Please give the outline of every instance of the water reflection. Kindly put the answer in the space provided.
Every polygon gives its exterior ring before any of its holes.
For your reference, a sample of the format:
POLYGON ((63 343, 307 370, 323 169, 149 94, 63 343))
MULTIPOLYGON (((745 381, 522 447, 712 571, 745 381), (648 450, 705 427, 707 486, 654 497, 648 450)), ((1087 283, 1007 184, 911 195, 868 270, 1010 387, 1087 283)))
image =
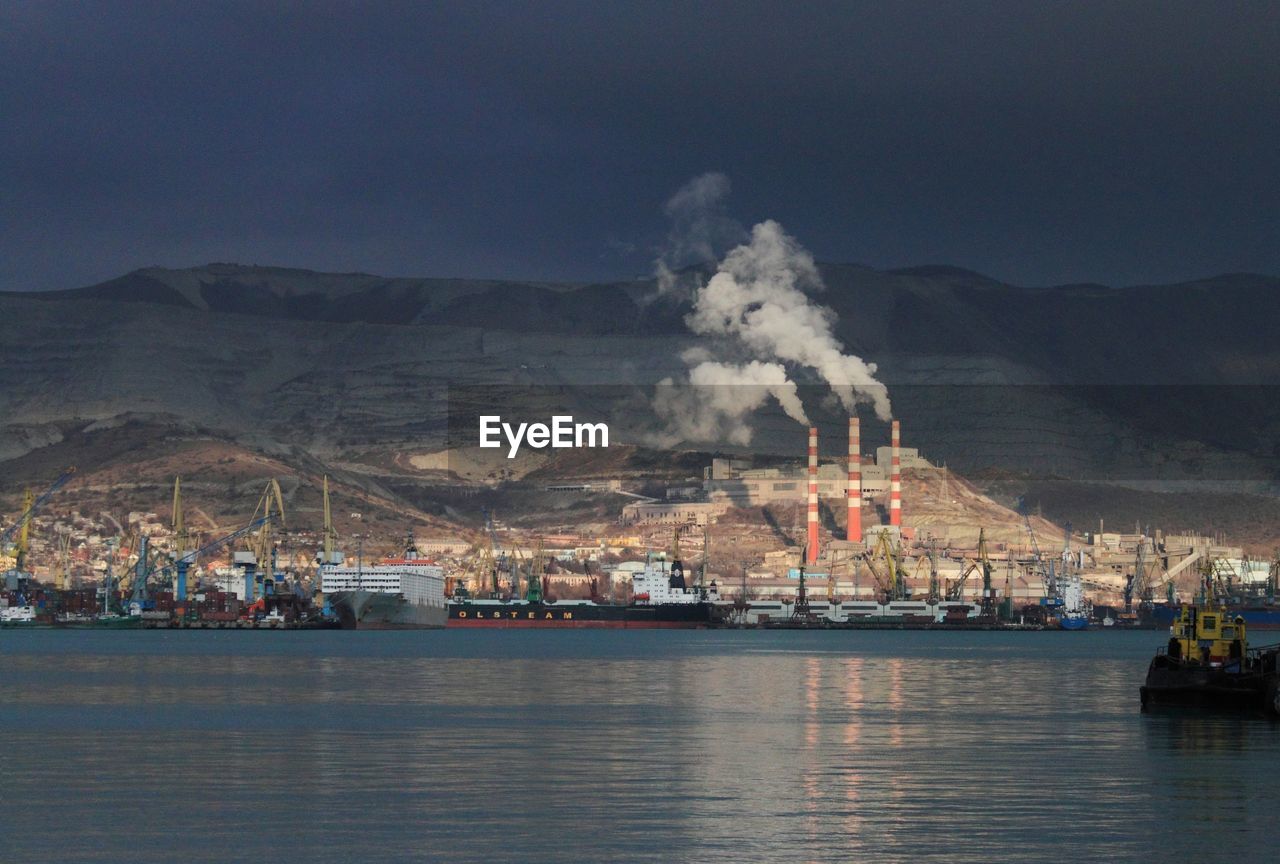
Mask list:
POLYGON ((1261 858, 1280 784, 1271 768, 1280 756, 1280 728, 1264 722, 1138 714, 1136 692, 1149 649, 1138 633, 1070 641, 989 634, 488 634, 317 634, 317 639, 130 639, 118 633, 70 641, 56 633, 3 642, 0 713, 8 748, 0 792, 11 825, 76 824, 52 846, 35 831, 8 831, 0 841, 0 861, 224 859, 230 831, 240 857, 332 862, 364 859, 495 860, 800 861, 874 857, 884 861, 1151 858, 1158 838, 1177 835, 1180 849, 1209 860, 1227 830, 1240 859, 1261 858))

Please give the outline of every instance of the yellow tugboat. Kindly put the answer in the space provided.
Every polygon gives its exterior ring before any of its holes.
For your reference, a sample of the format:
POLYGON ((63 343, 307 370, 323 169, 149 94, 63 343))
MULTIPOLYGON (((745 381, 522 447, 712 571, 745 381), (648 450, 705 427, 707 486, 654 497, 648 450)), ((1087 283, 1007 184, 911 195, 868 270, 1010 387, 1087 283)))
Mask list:
POLYGON ((1180 706, 1213 709, 1265 711, 1273 716, 1280 716, 1280 645, 1249 648, 1245 620, 1210 602, 1203 605, 1185 604, 1180 607, 1167 647, 1160 650, 1150 664, 1145 684, 1139 689, 1143 711, 1158 706, 1180 706))

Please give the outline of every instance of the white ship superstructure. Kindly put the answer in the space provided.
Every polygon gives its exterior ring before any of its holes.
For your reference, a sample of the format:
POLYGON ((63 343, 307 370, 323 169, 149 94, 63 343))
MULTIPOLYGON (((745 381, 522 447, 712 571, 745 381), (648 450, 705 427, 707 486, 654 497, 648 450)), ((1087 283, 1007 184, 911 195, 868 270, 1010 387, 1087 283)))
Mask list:
POLYGON ((684 604, 693 604, 705 602, 717 602, 719 598, 714 580, 707 588, 687 586, 681 561, 668 561, 662 553, 649 554, 645 568, 632 576, 632 587, 634 602, 641 605, 684 604))
POLYGON ((420 557, 411 543, 401 558, 384 559, 376 564, 350 566, 344 562, 340 553, 332 555, 328 562, 319 564, 321 591, 343 625, 355 628, 381 629, 443 627, 447 616, 444 570, 429 559, 420 557))
POLYGON ((387 559, 377 564, 366 566, 350 566, 345 564, 324 564, 320 566, 322 591, 327 597, 340 592, 361 591, 383 594, 402 595, 407 602, 417 605, 432 605, 443 608, 445 579, 442 568, 425 558, 411 557, 411 553, 406 553, 406 557, 398 559, 387 559))

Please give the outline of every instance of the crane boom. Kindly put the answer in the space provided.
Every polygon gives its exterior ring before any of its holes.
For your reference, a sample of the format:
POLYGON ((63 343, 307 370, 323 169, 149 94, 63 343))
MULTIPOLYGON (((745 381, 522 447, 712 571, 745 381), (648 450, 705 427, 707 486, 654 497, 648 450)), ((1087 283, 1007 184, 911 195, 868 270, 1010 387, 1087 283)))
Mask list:
POLYGON ((178 558, 170 565, 161 568, 153 564, 142 574, 144 579, 159 570, 163 575, 169 573, 173 566, 180 565, 187 567, 194 563, 196 559, 240 538, 244 537, 270 521, 270 517, 262 516, 229 534, 212 541, 197 549, 189 551, 178 558))
POLYGON ((189 564, 194 562, 198 557, 213 551, 244 536, 269 521, 270 517, 263 516, 232 533, 217 539, 195 550, 188 552, 179 559, 189 564))
POLYGON ((171 525, 174 535, 174 551, 179 557, 187 551, 190 543, 190 538, 185 525, 181 493, 181 476, 175 476, 174 483, 171 525))
POLYGON ((60 476, 40 495, 34 498, 15 522, 0 532, 0 548, 8 543, 16 532, 24 528, 42 505, 59 489, 66 483, 77 469, 72 465, 60 476))
POLYGON ((865 556, 865 562, 880 590, 882 602, 904 599, 904 583, 895 551, 892 547, 887 531, 881 531, 875 545, 874 552, 865 556), (883 572, 873 564, 875 556, 883 557, 885 563, 883 572))
POLYGON ((1024 524, 1029 537, 1035 563, 1035 568, 1039 575, 1045 590, 1046 597, 1050 600, 1061 600, 1055 573, 1052 567, 1046 568, 1042 552, 1039 546, 1037 538, 1031 523, 1029 513, 1024 513, 1024 524))
POLYGON ((324 475, 323 482, 323 557, 322 563, 331 564, 339 563, 335 556, 337 534, 333 524, 329 489, 328 476, 324 475))

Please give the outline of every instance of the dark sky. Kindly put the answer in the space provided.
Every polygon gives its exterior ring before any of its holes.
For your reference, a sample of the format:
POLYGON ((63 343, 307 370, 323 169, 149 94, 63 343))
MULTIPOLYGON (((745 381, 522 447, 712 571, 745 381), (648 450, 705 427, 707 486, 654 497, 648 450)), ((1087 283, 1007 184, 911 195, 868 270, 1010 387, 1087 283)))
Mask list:
POLYGON ((821 259, 890 267, 949 262, 1022 284, 1172 281, 1228 271, 1280 271, 1280 6, 1266 3, 758 3, 531 2, 527 3, 62 3, 9 1, 0 11, 0 289, 72 288, 143 266, 231 261, 389 274, 580 280, 647 276, 666 229, 663 203, 685 180, 712 169, 732 178, 731 212, 744 223, 775 217, 821 259))

